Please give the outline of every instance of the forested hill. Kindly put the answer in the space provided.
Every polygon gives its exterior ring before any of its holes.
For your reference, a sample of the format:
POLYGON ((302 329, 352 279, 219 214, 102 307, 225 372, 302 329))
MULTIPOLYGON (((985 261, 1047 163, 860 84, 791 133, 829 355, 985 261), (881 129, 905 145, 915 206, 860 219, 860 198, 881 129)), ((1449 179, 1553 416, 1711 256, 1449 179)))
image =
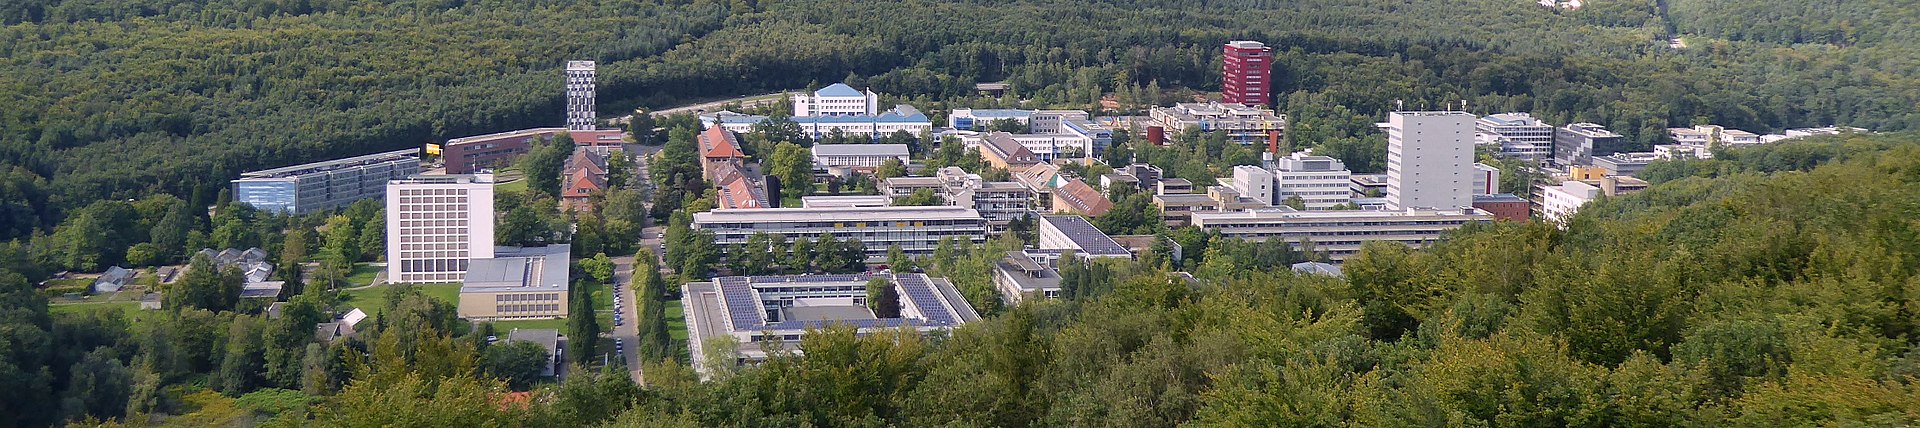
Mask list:
POLYGON ((601 113, 847 80, 933 107, 968 104, 974 82, 1005 80, 1034 105, 1087 108, 1103 93, 1134 94, 1157 88, 1218 90, 1218 45, 1229 39, 1259 39, 1275 45, 1278 101, 1296 125, 1288 138, 1303 144, 1376 137, 1369 124, 1398 99, 1411 108, 1438 108, 1465 100, 1474 112, 1530 111, 1553 122, 1586 121, 1606 124, 1643 146, 1660 142, 1662 127, 1709 122, 1755 131, 1842 124, 1885 130, 1920 128, 1920 67, 1910 49, 1911 30, 1880 29, 1912 14, 1908 5, 1825 8, 1806 1, 1764 2, 1783 6, 1717 8, 1714 0, 1676 0, 1669 14, 1644 1, 1596 0, 1577 11, 1553 10, 1522 0, 1091 1, 787 0, 783 1, 459 0, 394 2, 366 0, 15 0, 0 8, 0 161, 0 240, 49 228, 69 211, 94 200, 165 192, 206 203, 240 171, 403 147, 465 135, 560 122, 560 65, 569 58, 601 60, 601 113), (1701 34, 1688 49, 1667 49, 1668 29, 1701 34), (1846 26, 1860 27, 1829 44, 1788 44, 1833 37, 1777 34, 1825 34, 1846 26), (1802 10, 1835 10, 1803 22, 1767 17, 1802 10))

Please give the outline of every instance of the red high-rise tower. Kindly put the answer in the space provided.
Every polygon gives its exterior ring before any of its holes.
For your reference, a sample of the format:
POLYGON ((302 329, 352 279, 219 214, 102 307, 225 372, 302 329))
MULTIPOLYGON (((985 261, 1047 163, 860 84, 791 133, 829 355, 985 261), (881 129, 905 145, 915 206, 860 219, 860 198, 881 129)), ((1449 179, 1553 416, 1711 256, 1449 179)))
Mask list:
POLYGON ((1271 48, 1258 41, 1231 41, 1224 45, 1224 67, 1222 89, 1222 102, 1264 106, 1271 105, 1271 48))

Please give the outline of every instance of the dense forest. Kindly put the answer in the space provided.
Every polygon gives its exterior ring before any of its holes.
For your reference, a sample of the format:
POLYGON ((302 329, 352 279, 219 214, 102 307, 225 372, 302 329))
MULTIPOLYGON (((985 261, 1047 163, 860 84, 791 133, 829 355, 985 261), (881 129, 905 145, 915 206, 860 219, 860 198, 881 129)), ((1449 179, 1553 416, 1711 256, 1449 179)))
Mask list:
MULTIPOLYGON (((1281 243, 1244 242, 1150 221, 1147 195, 1126 195, 1101 228, 1163 235, 1187 251, 1181 263, 1159 257, 1065 268, 1065 299, 1002 307, 986 273, 1018 238, 971 246, 950 241, 927 259, 889 261, 954 279, 989 319, 942 335, 864 335, 836 328, 811 335, 796 351, 701 382, 662 320, 680 278, 718 268, 795 272, 851 271, 860 242, 823 236, 766 244, 787 249, 730 261, 684 224, 713 201, 700 181, 690 116, 661 118, 664 135, 639 136, 666 147, 646 176, 654 193, 616 185, 589 212, 559 213, 551 180, 570 145, 549 143, 515 167, 542 178, 497 197, 507 242, 572 241, 585 278, 608 282, 612 255, 647 254, 632 237, 648 217, 669 226, 668 277, 642 276, 644 386, 614 365, 542 384, 525 370, 544 350, 490 344, 491 326, 460 321, 449 304, 412 287, 388 287, 357 338, 314 342, 314 325, 342 312, 351 296, 328 288, 382 253, 383 215, 375 203, 295 218, 229 203, 228 180, 245 171, 561 122, 561 65, 570 58, 599 60, 602 115, 845 81, 940 115, 952 107, 1060 107, 1124 114, 1218 90, 1221 42, 1254 38, 1276 47, 1275 106, 1289 116, 1288 145, 1318 148, 1360 170, 1383 168, 1384 140, 1371 125, 1399 100, 1409 108, 1531 112, 1551 122, 1601 122, 1641 147, 1664 142, 1664 127, 1711 123, 1759 132, 1839 124, 1885 131, 1920 130, 1920 8, 1893 1, 1592 0, 1577 11, 1540 7, 1530 1, 764 0, 17 0, 0 2, 0 348, 0 425, 221 426, 1457 426, 1895 426, 1920 424, 1920 223, 1920 132, 1828 137, 1717 152, 1714 159, 1654 163, 1643 174, 1653 189, 1588 205, 1563 230, 1543 223, 1469 226, 1426 250, 1374 244, 1346 264, 1346 279, 1296 275, 1273 267, 1314 257, 1281 243), (168 289, 163 311, 77 310, 48 305, 53 273, 185 263, 194 268, 168 289), (240 299, 240 272, 216 268, 195 249, 252 247, 273 255, 285 305, 270 317, 257 299, 240 299), (978 95, 975 82, 1008 82, 1006 98, 978 95)), ((1107 161, 1146 160, 1204 184, 1223 165, 1254 163, 1256 152, 1198 133, 1168 147, 1124 143, 1107 161)), ((800 145, 750 136, 747 145, 778 176, 811 170, 800 145)), ((927 167, 981 163, 948 144, 925 156, 927 167)), ((576 315, 571 330, 592 332, 599 325, 576 315)), ((571 296, 584 313, 594 295, 571 296)))
POLYGON ((1552 122, 1587 121, 1605 124, 1643 146, 1663 140, 1662 127, 1708 122, 1755 131, 1840 124, 1890 131, 1920 127, 1920 64, 1911 6, 1884 2, 1591 1, 1583 10, 1554 10, 1514 0, 1371 2, 1347 0, 1153 2, 1149 1, 665 1, 328 1, 28 0, 0 7, 0 120, 0 240, 47 229, 93 200, 171 193, 197 205, 209 204, 239 171, 411 146, 452 137, 559 122, 561 102, 559 68, 567 58, 601 60, 601 110, 608 115, 691 100, 781 90, 847 80, 932 109, 1005 104, 973 94, 974 82, 1005 81, 1030 105, 1088 108, 1106 94, 1144 105, 1172 101, 1166 95, 1218 89, 1218 44, 1229 39, 1262 39, 1276 47, 1276 103, 1293 118, 1289 139, 1296 145, 1379 145, 1369 124, 1400 99, 1411 109, 1467 105, 1476 112, 1529 111, 1552 122), (1667 48, 1674 35, 1689 38, 1687 49, 1667 48))

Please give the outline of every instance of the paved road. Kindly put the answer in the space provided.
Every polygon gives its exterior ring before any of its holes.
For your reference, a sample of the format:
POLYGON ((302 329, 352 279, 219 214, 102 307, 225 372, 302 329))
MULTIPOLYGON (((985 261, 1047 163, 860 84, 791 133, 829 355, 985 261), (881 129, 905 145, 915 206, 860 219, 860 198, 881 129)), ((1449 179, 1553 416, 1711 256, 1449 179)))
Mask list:
MULTIPOLYGON (((799 92, 795 91, 786 91, 727 99, 653 111, 648 113, 656 118, 681 113, 699 113, 714 110, 730 103, 740 103, 743 108, 749 108, 780 101, 781 96, 789 92, 799 92)), ((624 124, 631 119, 631 114, 613 118, 611 122, 617 124, 624 124)))
POLYGON ((633 274, 634 258, 630 256, 612 258, 616 264, 614 279, 614 287, 621 299, 615 310, 622 318, 622 324, 614 327, 610 336, 625 343, 621 353, 635 383, 644 384, 640 361, 637 351, 639 342, 636 319, 638 314, 633 286, 633 274))

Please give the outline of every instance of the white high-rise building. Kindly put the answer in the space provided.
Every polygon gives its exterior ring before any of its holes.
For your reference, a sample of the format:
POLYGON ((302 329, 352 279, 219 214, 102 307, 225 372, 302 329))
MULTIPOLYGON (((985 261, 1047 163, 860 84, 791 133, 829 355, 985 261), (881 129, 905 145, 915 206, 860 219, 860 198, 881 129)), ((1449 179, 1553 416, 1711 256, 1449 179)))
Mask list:
POLYGON ((1554 148, 1554 127, 1538 120, 1527 113, 1501 113, 1479 118, 1476 124, 1476 140, 1478 144, 1498 146, 1500 155, 1509 158, 1523 159, 1537 164, 1551 160, 1554 148))
POLYGON ((567 129, 571 131, 586 131, 596 129, 595 117, 596 79, 596 61, 579 60, 566 62, 567 129))
POLYGON ((1308 155, 1304 152, 1299 152, 1276 160, 1273 175, 1276 183, 1275 204, 1282 204, 1291 197, 1299 197, 1308 210, 1321 210, 1352 202, 1351 173, 1341 161, 1332 157, 1308 155))
POLYGON ((1387 202, 1390 209, 1429 208, 1448 209, 1471 206, 1472 166, 1474 153, 1473 146, 1476 117, 1470 113, 1457 111, 1429 111, 1425 112, 1391 112, 1388 122, 1377 124, 1388 133, 1388 165, 1387 202))
POLYGON ((386 190, 387 282, 394 283, 462 282, 471 259, 494 258, 494 183, 491 174, 470 175, 422 175, 388 182, 386 190))

